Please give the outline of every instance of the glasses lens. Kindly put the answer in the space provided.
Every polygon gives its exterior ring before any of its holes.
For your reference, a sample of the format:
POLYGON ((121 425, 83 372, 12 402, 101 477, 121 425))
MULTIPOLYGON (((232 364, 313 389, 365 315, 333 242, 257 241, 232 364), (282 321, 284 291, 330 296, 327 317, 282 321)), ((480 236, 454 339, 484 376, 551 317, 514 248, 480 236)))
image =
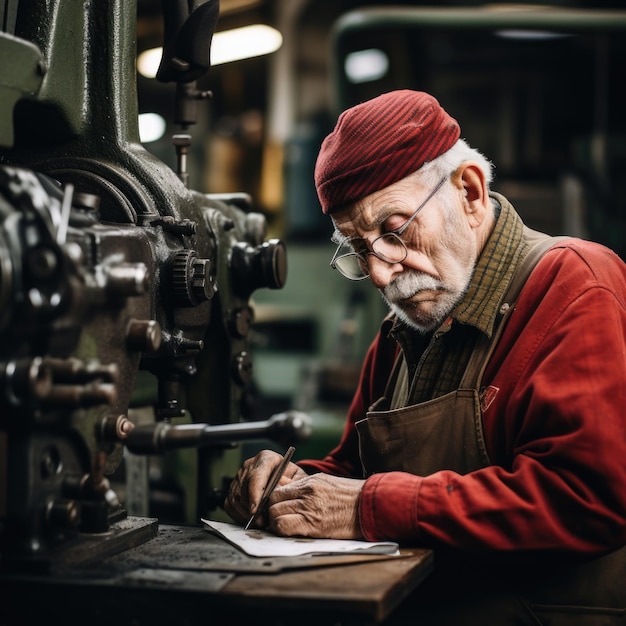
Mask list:
POLYGON ((355 253, 348 253, 335 258, 335 266, 342 275, 352 280, 360 280, 365 278, 368 276, 368 272, 365 260, 355 253))
POLYGON ((376 256, 390 263, 396 263, 404 261, 407 255, 407 250, 405 245, 402 241, 399 236, 394 233, 387 233, 375 239, 371 244, 372 250, 376 256))

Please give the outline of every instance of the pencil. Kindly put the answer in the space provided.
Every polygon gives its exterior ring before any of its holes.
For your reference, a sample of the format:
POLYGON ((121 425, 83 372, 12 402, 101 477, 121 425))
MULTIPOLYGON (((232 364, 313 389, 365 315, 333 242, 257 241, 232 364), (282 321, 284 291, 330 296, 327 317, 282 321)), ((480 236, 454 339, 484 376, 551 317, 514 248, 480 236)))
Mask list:
POLYGON ((294 454, 295 449, 292 445, 284 455, 279 465, 276 467, 271 475, 269 480, 263 491, 262 497, 256 512, 251 516, 244 529, 247 531, 257 516, 264 512, 267 507, 269 500, 269 498, 279 482, 294 454))

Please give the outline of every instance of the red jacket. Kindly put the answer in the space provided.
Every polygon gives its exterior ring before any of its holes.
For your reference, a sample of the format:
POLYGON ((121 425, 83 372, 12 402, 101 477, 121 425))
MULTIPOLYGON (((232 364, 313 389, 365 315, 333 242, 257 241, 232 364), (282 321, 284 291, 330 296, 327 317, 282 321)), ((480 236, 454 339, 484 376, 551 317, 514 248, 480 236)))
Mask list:
MULTIPOLYGON (((626 265, 605 247, 575 239, 565 247, 548 252, 528 280, 483 378, 483 427, 491 466, 463 475, 445 470, 424 477, 396 471, 369 476, 360 497, 359 512, 362 531, 368 540, 391 539, 423 545, 441 544, 468 550, 555 550, 594 554, 626 545, 626 265)), ((340 444, 324 460, 299 462, 305 470, 362 478, 355 422, 364 418, 369 406, 382 395, 397 348, 394 341, 380 332, 368 351, 340 444)))

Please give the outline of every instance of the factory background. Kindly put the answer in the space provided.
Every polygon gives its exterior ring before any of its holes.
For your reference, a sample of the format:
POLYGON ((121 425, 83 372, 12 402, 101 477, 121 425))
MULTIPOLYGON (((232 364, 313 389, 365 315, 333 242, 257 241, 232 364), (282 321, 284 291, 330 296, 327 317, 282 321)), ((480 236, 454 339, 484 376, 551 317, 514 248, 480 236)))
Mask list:
MULTIPOLYGON (((436 547, 398 544, 401 559, 373 553, 295 557, 258 558, 214 534, 214 524, 228 521, 224 501, 244 459, 267 447, 296 460, 321 457, 339 442, 365 354, 387 310, 380 295, 367 280, 350 282, 330 268, 332 222, 322 215, 312 179, 318 150, 342 110, 389 90, 407 88, 431 92, 459 122, 463 137, 495 163, 494 190, 504 193, 531 228, 598 241, 626 258, 626 80, 626 2, 568 1, 520 3, 269 0, 0 0, 0 461, 0 626, 43 623, 187 626, 198 623, 261 624, 374 624, 389 618, 442 560, 444 572, 448 555, 436 547)), ((534 570, 513 568, 521 586, 561 583, 586 572, 556 558, 558 569, 534 567, 534 550, 521 542, 519 554, 534 570)), ((606 579, 585 574, 584 604, 606 579)), ((246 537, 258 546, 270 537, 245 527, 246 537)), ((608 346, 607 329, 601 324, 591 332, 608 346)), ((560 520, 575 511, 556 501, 560 520)), ((310 537, 289 537, 286 543, 307 544, 310 537)))

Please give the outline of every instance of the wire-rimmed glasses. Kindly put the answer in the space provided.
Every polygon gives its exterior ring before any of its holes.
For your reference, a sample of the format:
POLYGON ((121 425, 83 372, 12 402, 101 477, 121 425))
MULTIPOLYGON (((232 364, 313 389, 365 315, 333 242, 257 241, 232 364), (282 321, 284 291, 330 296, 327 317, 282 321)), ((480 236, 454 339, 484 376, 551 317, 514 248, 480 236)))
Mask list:
POLYGON ((339 244, 330 262, 330 266, 340 272, 344 277, 354 281, 362 280, 369 277, 369 270, 367 262, 367 255, 373 255, 390 264, 403 262, 408 255, 408 250, 401 237, 409 225, 431 199, 439 190, 448 178, 446 174, 402 226, 392 231, 387 232, 375 238, 369 245, 367 250, 367 240, 360 238, 344 238, 339 244), (362 247, 362 251, 355 247, 356 241, 362 247))

